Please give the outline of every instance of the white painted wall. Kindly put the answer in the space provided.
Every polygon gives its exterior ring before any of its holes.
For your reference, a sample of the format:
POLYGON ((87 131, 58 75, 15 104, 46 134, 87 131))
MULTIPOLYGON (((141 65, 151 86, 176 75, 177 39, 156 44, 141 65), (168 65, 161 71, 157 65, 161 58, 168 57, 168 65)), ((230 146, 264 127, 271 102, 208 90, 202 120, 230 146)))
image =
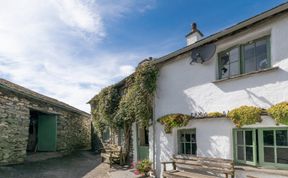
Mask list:
MULTIPOLYGON (((155 119, 167 114, 174 113, 182 113, 189 114, 192 112, 200 112, 227 111, 243 105, 252 105, 265 108, 282 101, 288 101, 288 43, 286 39, 288 28, 288 15, 271 19, 273 20, 249 29, 246 31, 218 42, 215 55, 209 63, 189 65, 190 60, 189 57, 184 58, 168 63, 161 67, 158 82, 158 86, 155 99, 155 119), (271 61, 273 66, 279 66, 278 70, 271 71, 257 74, 232 80, 225 81, 218 83, 211 83, 216 80, 217 58, 217 53, 232 46, 250 41, 266 35, 271 35, 271 61)), ((209 119, 203 120, 191 121, 187 127, 197 129, 197 142, 198 150, 197 154, 203 156, 227 158, 232 159, 233 152, 232 147, 232 129, 234 126, 232 122, 226 119, 209 119)), ((159 176, 162 168, 160 162, 168 160, 177 152, 176 133, 174 129, 173 134, 166 134, 163 129, 163 126, 157 123, 156 130, 154 134, 155 138, 156 148, 155 156, 157 175, 159 176)), ((271 119, 256 125, 258 126, 271 125, 276 126, 271 119)), ((151 143, 150 145, 150 152, 154 151, 151 143)), ((150 155, 151 160, 154 155, 150 155)))

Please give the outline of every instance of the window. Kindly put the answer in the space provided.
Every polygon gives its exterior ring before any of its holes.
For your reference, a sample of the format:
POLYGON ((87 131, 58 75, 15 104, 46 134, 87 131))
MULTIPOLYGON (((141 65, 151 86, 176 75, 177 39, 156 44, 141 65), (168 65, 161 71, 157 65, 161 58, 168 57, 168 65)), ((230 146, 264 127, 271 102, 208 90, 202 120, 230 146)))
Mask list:
POLYGON ((219 79, 223 79, 231 77, 237 75, 251 72, 268 68, 270 67, 270 46, 269 37, 263 37, 263 38, 250 42, 246 44, 240 45, 224 51, 219 53, 218 61, 219 71, 218 70, 219 75, 219 79))
POLYGON ((288 128, 254 128, 248 129, 234 129, 234 157, 236 162, 246 164, 263 166, 267 167, 288 168, 288 128))
POLYGON ((186 129, 184 130, 179 130, 178 133, 178 146, 179 144, 178 150, 179 154, 185 154, 192 155, 196 155, 197 150, 196 137, 196 129, 186 129))
POLYGON ((256 140, 255 129, 239 129, 235 131, 235 153, 237 162, 242 163, 255 165, 256 163, 256 140))
POLYGON ((264 128, 266 129, 259 129, 259 139, 261 139, 259 143, 259 152, 260 158, 259 156, 259 161, 262 165, 273 166, 283 167, 287 167, 288 163, 288 141, 287 143, 288 135, 288 129, 281 128, 273 129, 268 129, 264 128))
POLYGON ((224 79, 225 78, 229 78, 229 76, 239 75, 240 73, 240 52, 239 47, 235 47, 222 53, 220 53, 219 58, 220 70, 219 72, 220 78, 224 79))

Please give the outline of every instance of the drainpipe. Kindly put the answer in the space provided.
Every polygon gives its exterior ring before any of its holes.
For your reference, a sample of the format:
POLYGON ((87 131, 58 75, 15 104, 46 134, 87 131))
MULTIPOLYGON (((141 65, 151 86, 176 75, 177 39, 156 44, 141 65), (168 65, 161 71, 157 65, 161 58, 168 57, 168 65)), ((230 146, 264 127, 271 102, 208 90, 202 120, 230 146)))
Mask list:
POLYGON ((155 144, 156 136, 155 138, 156 132, 155 134, 156 129, 156 125, 155 112, 155 102, 156 92, 154 93, 153 106, 153 119, 152 123, 153 135, 153 159, 152 157, 153 161, 153 170, 156 170, 156 152, 155 154, 156 148, 156 142, 155 144))

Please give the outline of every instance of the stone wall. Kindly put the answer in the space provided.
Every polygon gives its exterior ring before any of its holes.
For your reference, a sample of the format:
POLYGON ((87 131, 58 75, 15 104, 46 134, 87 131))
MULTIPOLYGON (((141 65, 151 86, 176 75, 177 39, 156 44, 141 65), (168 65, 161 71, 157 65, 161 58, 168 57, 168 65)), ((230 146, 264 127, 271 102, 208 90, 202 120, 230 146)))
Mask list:
POLYGON ((29 120, 30 114, 30 109, 58 115, 57 120, 57 151, 68 153, 76 149, 89 149, 91 145, 91 119, 89 114, 77 112, 50 104, 43 100, 39 100, 36 98, 32 98, 4 89, 0 88, 0 159, 0 165, 19 163, 23 162, 26 157, 26 149, 28 141, 29 120))

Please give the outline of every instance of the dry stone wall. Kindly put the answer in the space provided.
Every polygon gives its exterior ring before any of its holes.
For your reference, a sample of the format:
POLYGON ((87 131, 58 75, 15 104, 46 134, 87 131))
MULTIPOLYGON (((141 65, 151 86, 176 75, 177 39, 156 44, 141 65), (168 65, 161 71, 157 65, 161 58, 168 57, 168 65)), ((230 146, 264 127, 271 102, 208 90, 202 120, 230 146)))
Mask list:
POLYGON ((57 114, 57 151, 68 153, 76 149, 90 149, 91 143, 91 119, 89 114, 76 112, 68 109, 64 109, 48 103, 43 100, 34 99, 5 89, 0 88, 0 165, 20 163, 24 161, 26 157, 26 149, 28 141, 29 120, 30 114, 30 109, 41 111, 46 113, 57 114))

